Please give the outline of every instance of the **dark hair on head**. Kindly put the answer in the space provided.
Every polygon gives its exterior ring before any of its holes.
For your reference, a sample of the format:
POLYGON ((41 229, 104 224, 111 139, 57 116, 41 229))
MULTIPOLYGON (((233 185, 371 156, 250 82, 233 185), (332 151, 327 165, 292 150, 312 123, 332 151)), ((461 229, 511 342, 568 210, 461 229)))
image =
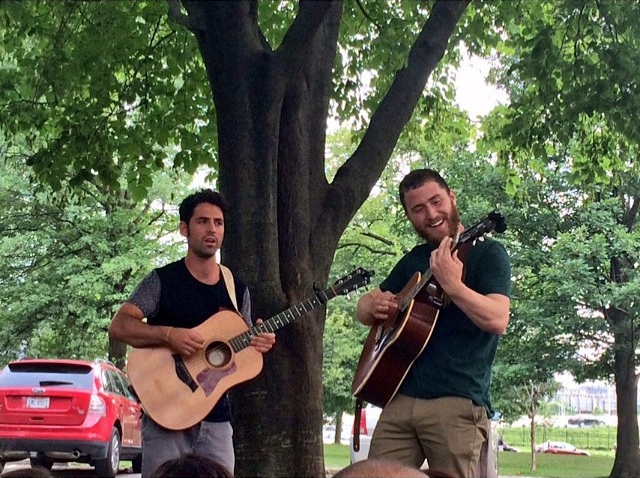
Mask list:
POLYGON ((196 206, 202 203, 208 203, 219 207, 226 216, 227 204, 225 198, 218 192, 214 191, 211 189, 204 189, 188 196, 183 200, 179 207, 179 213, 180 221, 188 224, 193 215, 196 206))
POLYGON ((399 186, 399 197, 405 211, 406 212, 405 192, 417 188, 430 181, 433 181, 440 185, 448 194, 450 191, 449 186, 439 173, 431 169, 423 168, 421 169, 417 169, 410 172, 404 177, 399 186))
POLYGON ((187 454, 178 458, 169 460, 160 465, 152 474, 150 478, 192 477, 197 478, 233 478, 233 474, 225 467, 216 461, 210 458, 193 454, 187 454))

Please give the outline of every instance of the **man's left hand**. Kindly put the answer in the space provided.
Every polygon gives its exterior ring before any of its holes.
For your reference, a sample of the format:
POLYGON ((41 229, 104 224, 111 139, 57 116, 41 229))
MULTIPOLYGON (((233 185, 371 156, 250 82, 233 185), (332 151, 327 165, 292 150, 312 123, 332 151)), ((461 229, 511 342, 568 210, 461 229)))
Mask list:
MULTIPOLYGON (((251 338, 251 345, 255 347, 258 352, 264 353, 268 352, 272 348, 275 343, 275 333, 262 333, 251 338)), ((256 320, 256 325, 263 325, 263 320, 261 319, 256 320)))
POLYGON ((438 283, 446 293, 451 293, 459 287, 463 286, 462 279, 463 264, 458 257, 458 251, 453 252, 451 251, 453 240, 451 237, 445 237, 441 242, 439 247, 432 252, 430 258, 430 270, 434 277, 438 283))

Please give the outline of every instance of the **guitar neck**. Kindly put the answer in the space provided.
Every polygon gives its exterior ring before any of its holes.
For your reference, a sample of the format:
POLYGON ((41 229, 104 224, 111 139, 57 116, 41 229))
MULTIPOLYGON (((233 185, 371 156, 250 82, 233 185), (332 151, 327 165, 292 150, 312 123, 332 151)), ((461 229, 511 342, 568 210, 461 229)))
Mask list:
POLYGON ((229 343, 234 352, 238 352, 249 346, 253 337, 262 333, 274 332, 291 323, 337 296, 336 292, 331 288, 326 290, 301 303, 282 312, 258 325, 253 326, 243 333, 236 336, 229 340, 229 343))

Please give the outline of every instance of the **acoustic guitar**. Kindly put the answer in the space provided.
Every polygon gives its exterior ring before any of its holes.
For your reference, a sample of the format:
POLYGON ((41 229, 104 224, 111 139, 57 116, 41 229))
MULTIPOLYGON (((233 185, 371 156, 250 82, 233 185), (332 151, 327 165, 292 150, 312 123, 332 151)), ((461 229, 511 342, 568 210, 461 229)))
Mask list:
MULTIPOLYGON (((439 313, 445 302, 443 291, 428 269, 424 274, 416 272, 398 295, 398 309, 396 315, 371 327, 361 354, 352 385, 352 393, 359 400, 383 407, 393 398, 412 365, 425 348, 436 325, 439 313)), ((492 212, 459 235, 452 246, 452 253, 465 244, 469 245, 494 229, 498 232, 502 232, 507 228, 504 219, 498 212, 492 212)))
POLYGON ((212 409, 222 396, 232 387, 253 378, 259 374, 263 366, 263 355, 249 345, 253 336, 263 333, 273 332, 303 316, 338 295, 345 295, 369 283, 372 273, 360 268, 337 281, 328 290, 315 292, 313 297, 255 326, 249 328, 241 316, 231 311, 220 311, 195 328, 205 340, 204 347, 190 356, 182 356, 166 347, 133 348, 127 363, 127 374, 146 414, 163 427, 174 430, 186 429, 201 421, 212 409))

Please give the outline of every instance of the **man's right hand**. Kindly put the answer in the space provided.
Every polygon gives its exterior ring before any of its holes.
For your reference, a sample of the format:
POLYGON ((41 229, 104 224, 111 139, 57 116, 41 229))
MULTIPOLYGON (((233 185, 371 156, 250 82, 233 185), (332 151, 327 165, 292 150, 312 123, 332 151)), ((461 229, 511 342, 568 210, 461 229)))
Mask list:
POLYGON ((378 288, 360 297, 356 310, 356 314, 359 321, 367 325, 372 325, 376 322, 383 321, 396 317, 398 309, 398 300, 395 294, 388 292, 383 292, 378 288))
POLYGON ((192 329, 173 327, 166 327, 166 340, 168 345, 174 350, 184 356, 189 356, 199 350, 204 346, 205 342, 202 336, 196 331, 192 329))

